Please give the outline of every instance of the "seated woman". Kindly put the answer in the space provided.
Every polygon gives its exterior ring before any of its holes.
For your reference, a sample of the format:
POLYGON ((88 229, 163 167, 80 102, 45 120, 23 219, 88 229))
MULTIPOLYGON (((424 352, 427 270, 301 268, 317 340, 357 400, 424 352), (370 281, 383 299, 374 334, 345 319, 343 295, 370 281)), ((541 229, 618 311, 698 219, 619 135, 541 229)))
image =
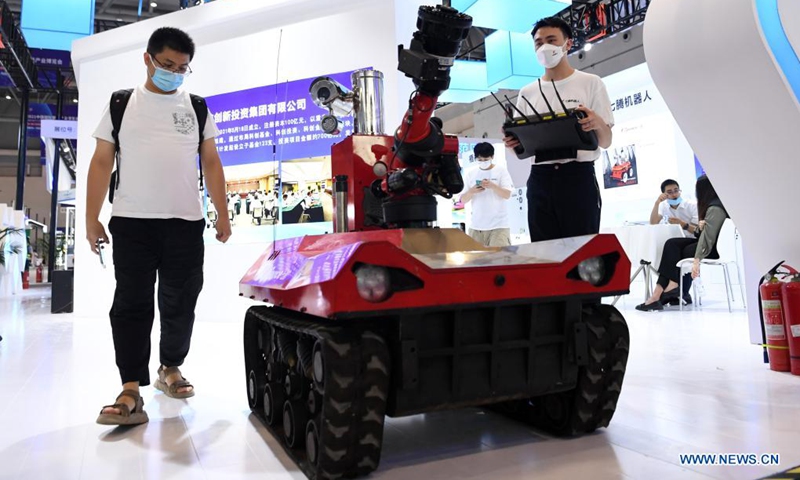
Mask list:
POLYGON ((681 272, 677 264, 680 260, 687 258, 694 258, 692 270, 692 278, 697 278, 700 273, 700 261, 706 258, 715 259, 719 258, 716 246, 720 231, 724 222, 729 216, 707 176, 703 175, 696 182, 696 196, 698 200, 699 232, 694 234, 700 238, 675 238, 668 240, 665 244, 660 265, 658 269, 659 275, 656 287, 651 297, 644 303, 636 306, 636 310, 645 311, 663 310, 664 304, 680 298, 679 283, 681 272))

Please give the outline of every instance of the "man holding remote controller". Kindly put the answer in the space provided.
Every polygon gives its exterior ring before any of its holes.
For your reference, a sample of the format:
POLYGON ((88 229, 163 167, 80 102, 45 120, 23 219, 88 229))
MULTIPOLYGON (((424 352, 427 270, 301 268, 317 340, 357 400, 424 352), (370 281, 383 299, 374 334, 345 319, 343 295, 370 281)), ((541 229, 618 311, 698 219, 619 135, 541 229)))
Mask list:
MULTIPOLYGON (((528 218, 531 241, 534 242, 599 233, 602 200, 595 174, 594 162, 601 154, 600 148, 608 148, 612 142, 612 128, 614 123, 610 99, 603 81, 598 76, 578 71, 570 65, 567 55, 573 44, 573 35, 570 25, 558 18, 552 17, 540 20, 534 27, 532 33, 538 61, 546 70, 541 80, 528 85, 521 90, 516 103, 517 108, 526 115, 535 116, 529 102, 539 113, 550 112, 549 103, 557 113, 564 113, 556 89, 567 108, 582 112, 586 116, 579 121, 584 131, 596 133, 600 149, 593 151, 578 150, 577 158, 568 158, 538 162, 531 156, 532 168, 527 184, 528 218)), ((507 147, 513 148, 519 145, 519 141, 507 135, 504 140, 507 147)))

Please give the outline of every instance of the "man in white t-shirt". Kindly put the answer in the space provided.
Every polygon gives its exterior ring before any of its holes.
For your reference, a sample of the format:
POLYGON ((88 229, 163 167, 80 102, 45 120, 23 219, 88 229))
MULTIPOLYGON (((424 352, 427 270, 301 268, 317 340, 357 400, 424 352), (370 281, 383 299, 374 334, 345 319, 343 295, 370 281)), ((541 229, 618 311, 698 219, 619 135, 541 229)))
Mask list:
MULTIPOLYGON (((578 151, 577 158, 567 158, 536 162, 535 157, 531 159, 532 165, 527 185, 528 215, 529 229, 532 242, 599 233, 601 200, 593 163, 601 155, 601 148, 608 148, 612 142, 612 129, 614 122, 610 100, 605 86, 598 76, 575 70, 569 63, 567 55, 573 44, 573 34, 570 26, 559 18, 552 17, 540 20, 534 27, 532 34, 539 63, 545 67, 545 73, 541 79, 521 89, 516 104, 517 108, 529 116, 535 115, 529 103, 539 112, 549 112, 548 102, 557 113, 563 112, 562 100, 567 109, 583 111, 586 116, 580 123, 584 131, 595 131, 600 147, 594 151, 578 151)), ((513 148, 519 145, 518 141, 510 137, 505 137, 506 147, 513 148)))
MULTIPOLYGON (((661 183, 661 194, 657 199, 651 212, 650 223, 655 225, 665 220, 671 224, 680 225, 687 240, 695 240, 695 234, 698 230, 699 219, 697 202, 690 200, 684 200, 681 196, 681 192, 678 182, 672 179, 668 179, 661 183)), ((691 273, 684 274, 682 297, 687 304, 691 302, 690 292, 693 280, 691 273)), ((669 302, 677 305, 678 299, 674 298, 669 302)))
MULTIPOLYGON (((190 95, 179 88, 188 74, 195 49, 192 39, 183 31, 173 28, 159 28, 150 37, 144 59, 147 75, 145 84, 132 90, 117 135, 119 144, 118 177, 109 229, 114 240, 113 259, 115 268, 116 290, 110 314, 116 361, 124 389, 113 404, 102 409, 96 422, 107 425, 133 425, 149 421, 139 394, 139 387, 149 385, 150 338, 154 316, 154 291, 157 277, 161 333, 159 349, 160 365, 155 386, 170 397, 185 398, 194 395, 194 388, 179 371, 189 350, 196 302, 203 285, 204 239, 205 223, 198 183, 198 149, 205 183, 215 206, 224 210, 226 181, 214 141, 219 132, 209 111, 204 125, 200 125, 190 95), (201 127, 204 141, 199 145, 201 127)), ((108 242, 108 235, 99 218, 115 163, 115 141, 110 110, 108 106, 94 135, 98 142, 88 173, 86 218, 87 238, 94 252, 99 253, 98 241, 108 242)), ((227 213, 218 211, 216 239, 223 243, 232 235, 227 213)))
POLYGON ((684 232, 684 236, 693 238, 699 222, 698 217, 698 211, 697 202, 690 200, 684 200, 681 196, 681 191, 678 182, 671 179, 666 179, 661 186, 661 194, 657 199, 651 212, 650 223, 654 225, 661 223, 666 219, 667 223, 680 225, 684 232))
POLYGON ((477 144, 474 148, 474 154, 479 165, 464 172, 464 185, 468 188, 461 198, 463 203, 471 203, 471 217, 469 236, 486 246, 495 247, 501 247, 510 245, 510 228, 507 210, 506 202, 511 196, 513 188, 513 183, 507 168, 493 163, 494 151, 493 146, 486 142, 477 144))

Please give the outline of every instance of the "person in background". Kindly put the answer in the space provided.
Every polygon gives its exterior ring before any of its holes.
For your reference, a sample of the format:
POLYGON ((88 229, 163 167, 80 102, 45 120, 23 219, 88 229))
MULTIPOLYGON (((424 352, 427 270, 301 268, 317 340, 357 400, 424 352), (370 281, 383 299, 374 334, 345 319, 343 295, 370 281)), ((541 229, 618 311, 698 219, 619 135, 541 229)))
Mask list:
POLYGON ((270 190, 265 194, 264 207, 264 216, 267 217, 273 216, 273 207, 275 207, 276 199, 274 192, 270 190))
MULTIPOLYGON (((537 60, 546 70, 540 82, 534 82, 526 86, 520 91, 516 105, 525 115, 534 116, 534 112, 529 103, 539 112, 549 112, 548 103, 559 113, 563 112, 556 90, 568 109, 584 112, 585 117, 578 121, 583 131, 596 133, 600 147, 593 151, 578 151, 576 158, 566 158, 542 161, 532 156, 530 174, 527 185, 528 215, 529 230, 532 242, 536 242, 599 233, 602 202, 593 164, 601 155, 601 149, 611 147, 614 121, 610 99, 602 79, 596 75, 575 70, 569 63, 568 54, 573 45, 573 33, 569 24, 556 16, 538 21, 532 31, 537 60)), ((507 135, 504 140, 508 148, 519 146, 519 141, 507 135)))
POLYGON ((263 209, 264 205, 259 194, 255 194, 252 201, 251 206, 251 210, 253 221, 261 225, 263 216, 264 216, 263 209))
POLYGON ((308 191, 302 201, 303 203, 303 209, 306 210, 310 209, 313 206, 314 202, 313 195, 312 191, 308 191))
MULTIPOLYGON (((683 230, 684 237, 695 238, 699 221, 696 201, 683 199, 678 182, 672 179, 668 179, 661 183, 661 194, 657 199, 651 212, 650 223, 655 225, 665 221, 670 224, 679 225, 683 230)), ((690 293, 692 282, 692 278, 690 272, 684 275, 682 298, 685 304, 692 304, 690 293)), ((670 298, 667 303, 678 306, 679 298, 670 298)))
POLYGON ((672 238, 665 243, 660 265, 658 269, 659 275, 656 287, 651 297, 644 303, 636 306, 637 310, 644 311, 663 310, 664 302, 673 298, 677 299, 679 294, 680 268, 676 266, 680 260, 693 257, 692 278, 697 278, 700 274, 700 261, 705 258, 715 259, 719 258, 716 246, 723 223, 729 216, 707 176, 703 175, 696 182, 696 196, 698 200, 698 214, 700 219, 696 233, 697 238, 672 238))
MULTIPOLYGON (((199 125, 189 93, 179 88, 191 72, 190 65, 195 52, 195 44, 184 31, 163 26, 152 34, 143 53, 146 81, 132 91, 118 136, 114 131, 109 106, 93 135, 98 140, 88 171, 86 206, 86 237, 93 252, 99 255, 102 242, 108 243, 109 238, 99 216, 108 191, 116 153, 115 134, 119 144, 119 182, 108 227, 114 241, 113 258, 116 286, 110 318, 116 361, 123 389, 113 404, 103 407, 96 421, 104 425, 135 425, 149 421, 138 389, 150 384, 149 366, 156 280, 161 329, 156 387, 172 398, 186 398, 195 395, 194 387, 183 376, 180 370, 189 351, 195 316, 195 306, 203 285, 205 213, 197 186, 198 172, 198 129, 203 128, 203 141, 199 148, 199 156, 209 194, 216 205, 225 205, 225 177, 214 139, 220 134, 210 113, 204 125, 199 125)), ((217 241, 225 244, 232 233, 228 217, 220 216, 215 225, 217 241)), ((86 372, 91 382, 99 381, 95 372, 86 372)))
POLYGON ((334 213, 334 205, 332 191, 326 188, 320 193, 320 202, 323 209, 323 218, 325 222, 332 222, 334 213))
POLYGON ((464 174, 464 185, 469 189, 462 195, 461 200, 464 204, 471 203, 471 220, 469 232, 470 237, 486 246, 495 247, 501 247, 510 245, 510 225, 507 210, 507 201, 511 196, 513 189, 513 182, 507 169, 494 163, 494 147, 485 141, 474 146, 474 153, 477 160, 478 166, 467 170, 464 174))
POLYGON ((685 236, 689 236, 693 237, 698 225, 698 211, 696 201, 683 199, 681 195, 681 191, 677 181, 668 179, 661 183, 661 195, 659 195, 651 212, 650 221, 653 225, 661 223, 665 218, 668 223, 678 225, 685 231, 685 236))
POLYGON ((230 195, 230 197, 228 201, 228 205, 229 215, 235 217, 239 212, 239 207, 240 199, 239 195, 234 193, 230 195))

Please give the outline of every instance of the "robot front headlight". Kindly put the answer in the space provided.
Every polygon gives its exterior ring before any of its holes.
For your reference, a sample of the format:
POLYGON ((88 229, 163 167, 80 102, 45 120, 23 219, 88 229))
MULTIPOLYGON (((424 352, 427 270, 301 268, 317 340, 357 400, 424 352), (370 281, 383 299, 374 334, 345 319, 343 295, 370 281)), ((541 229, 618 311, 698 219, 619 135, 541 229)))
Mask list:
POLYGON ((355 271, 357 291, 360 297, 367 301, 375 303, 382 302, 388 299, 391 295, 391 278, 389 270, 385 267, 364 264, 358 267, 355 271))
POLYGON ((606 269, 604 259, 601 257, 593 257, 579 263, 577 268, 579 277, 583 280, 597 287, 605 278, 606 274, 606 269))

